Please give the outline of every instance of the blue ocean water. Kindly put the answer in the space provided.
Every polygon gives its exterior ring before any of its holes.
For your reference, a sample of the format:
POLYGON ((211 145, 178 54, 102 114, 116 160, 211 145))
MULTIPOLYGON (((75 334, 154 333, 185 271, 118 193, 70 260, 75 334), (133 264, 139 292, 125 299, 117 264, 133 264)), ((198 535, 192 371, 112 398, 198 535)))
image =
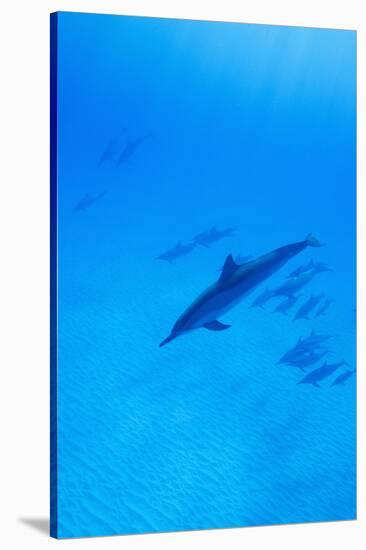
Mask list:
MULTIPOLYGON (((57 60, 58 339, 57 404, 57 537, 72 537, 354 519, 356 511, 356 376, 351 376, 344 386, 331 384, 344 370, 356 368, 355 275, 356 264, 355 191, 356 33, 348 31, 62 13, 57 14, 57 60), (159 348, 182 312, 220 275, 219 270, 228 254, 257 257, 278 247, 303 240, 311 232, 327 245, 321 248, 307 248, 219 320, 233 326, 225 331, 197 329, 159 348), (333 376, 320 381, 320 388, 298 383, 306 374, 292 366, 276 364, 282 355, 313 330, 330 336, 328 362, 347 361, 333 376), (332 270, 320 273, 306 286, 288 315, 272 312, 283 298, 274 297, 261 308, 249 306, 266 287, 273 289, 285 281, 290 272, 312 260, 326 264, 332 270), (180 242, 185 244, 211 228, 236 228, 232 235, 206 246, 198 245, 171 263, 155 259, 180 242), (293 321, 294 314, 310 296, 324 293, 332 302, 324 315, 293 321)), ((324 358, 306 371, 322 366, 324 358)))

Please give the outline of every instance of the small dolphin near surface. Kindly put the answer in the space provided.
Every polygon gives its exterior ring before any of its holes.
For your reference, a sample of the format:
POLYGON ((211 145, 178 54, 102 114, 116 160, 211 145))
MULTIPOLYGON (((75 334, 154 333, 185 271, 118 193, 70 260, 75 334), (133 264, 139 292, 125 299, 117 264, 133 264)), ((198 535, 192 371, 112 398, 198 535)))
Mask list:
POLYGON ((302 370, 304 370, 308 367, 318 362, 330 352, 328 349, 322 349, 315 351, 307 352, 301 356, 298 357, 287 362, 288 365, 299 368, 302 370))
MULTIPOLYGON (((254 257, 250 255, 242 256, 239 253, 235 258, 234 260, 237 265, 242 265, 246 263, 254 257)), ((217 271, 222 272, 224 265, 222 267, 217 270, 217 271)))
POLYGON ((203 232, 195 236, 191 241, 195 243, 208 248, 212 244, 220 240, 231 236, 236 230, 236 228, 230 228, 219 230, 214 225, 209 231, 203 232))
POLYGON ((127 163, 137 150, 147 139, 151 137, 151 134, 145 134, 133 140, 129 140, 121 152, 117 161, 116 166, 117 167, 124 163, 127 163))
POLYGON ((348 379, 356 372, 356 369, 352 370, 348 370, 339 375, 334 381, 333 380, 332 386, 341 385, 343 386, 348 379))
POLYGON ((195 248, 196 244, 194 243, 183 244, 179 240, 176 246, 159 255, 156 259, 161 260, 167 261, 168 263, 173 264, 173 260, 175 260, 188 254, 195 248))
POLYGON ((231 254, 227 258, 222 272, 218 280, 210 286, 183 312, 174 325, 169 336, 160 343, 162 347, 182 334, 200 328, 204 328, 214 331, 227 330, 231 326, 221 323, 218 319, 237 304, 241 300, 282 267, 291 259, 309 246, 318 247, 323 245, 312 235, 308 235, 305 240, 278 248, 264 255, 241 266, 235 263, 231 254))
POLYGON ((293 321, 301 319, 311 320, 309 318, 309 314, 315 309, 324 296, 324 294, 314 296, 310 296, 308 300, 299 308, 295 315, 293 321))
POLYGON ((108 191, 104 190, 96 195, 91 195, 90 193, 86 193, 82 199, 77 203, 73 209, 74 212, 77 212, 85 210, 89 208, 95 203, 105 196, 107 192, 108 191))
POLYGON ((277 305, 277 307, 272 311, 275 313, 282 313, 283 315, 287 315, 287 312, 295 305, 298 300, 300 296, 301 295, 296 295, 298 296, 290 296, 288 297, 277 305))
POLYGON ((332 375, 336 370, 342 366, 348 363, 343 360, 333 364, 324 363, 323 366, 316 369, 307 374, 302 380, 298 382, 298 385, 303 384, 311 384, 316 387, 320 387, 319 384, 320 381, 332 375))
POLYGON ((325 315, 325 314, 329 308, 332 302, 332 301, 328 296, 320 305, 315 314, 315 317, 317 317, 325 315))

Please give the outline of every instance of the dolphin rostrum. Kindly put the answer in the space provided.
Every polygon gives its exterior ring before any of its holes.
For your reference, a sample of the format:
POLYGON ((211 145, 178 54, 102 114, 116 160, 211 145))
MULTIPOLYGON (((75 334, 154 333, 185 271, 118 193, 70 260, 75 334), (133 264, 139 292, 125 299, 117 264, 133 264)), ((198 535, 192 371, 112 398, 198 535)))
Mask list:
POLYGON ((308 235, 306 239, 302 241, 283 246, 243 265, 239 266, 235 263, 231 254, 227 258, 222 272, 218 280, 204 291, 183 313, 175 323, 169 336, 160 343, 160 348, 184 333, 200 328, 216 331, 227 330, 230 326, 217 320, 238 303, 243 298, 282 267, 291 259, 309 246, 316 247, 323 245, 312 235, 308 235))

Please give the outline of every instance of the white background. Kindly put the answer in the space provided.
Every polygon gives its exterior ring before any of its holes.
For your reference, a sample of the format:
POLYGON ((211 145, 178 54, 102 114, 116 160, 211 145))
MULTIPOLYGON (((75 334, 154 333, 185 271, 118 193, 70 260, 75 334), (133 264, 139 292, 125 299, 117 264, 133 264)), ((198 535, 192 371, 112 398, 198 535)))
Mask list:
POLYGON ((365 460, 365 330, 365 245, 365 190, 361 187, 365 180, 365 42, 366 18, 363 9, 364 0, 255 0, 251 2, 244 0, 168 0, 94 1, 8 0, 1 3, 0 14, 0 324, 0 546, 6 550, 35 548, 40 549, 54 545, 100 548, 122 546, 126 549, 165 548, 170 549, 211 547, 262 549, 266 548, 297 549, 309 548, 357 549, 366 547, 365 460), (83 11, 281 24, 358 29, 358 196, 359 266, 358 311, 359 335, 363 334, 364 343, 359 339, 358 381, 359 425, 359 462, 358 522, 352 522, 227 530, 171 534, 57 541, 47 537, 49 455, 48 338, 49 322, 48 309, 49 213, 49 12, 58 10, 83 11))

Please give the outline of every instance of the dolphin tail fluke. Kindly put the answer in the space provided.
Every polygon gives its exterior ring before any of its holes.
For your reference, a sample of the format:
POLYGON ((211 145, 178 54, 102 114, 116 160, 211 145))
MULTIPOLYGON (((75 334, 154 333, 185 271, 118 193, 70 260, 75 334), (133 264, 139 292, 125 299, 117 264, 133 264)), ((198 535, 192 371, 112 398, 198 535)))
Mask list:
POLYGON ((324 243, 321 243, 315 236, 310 233, 311 234, 308 234, 306 238, 307 244, 308 246, 315 247, 319 247, 324 246, 324 243))

